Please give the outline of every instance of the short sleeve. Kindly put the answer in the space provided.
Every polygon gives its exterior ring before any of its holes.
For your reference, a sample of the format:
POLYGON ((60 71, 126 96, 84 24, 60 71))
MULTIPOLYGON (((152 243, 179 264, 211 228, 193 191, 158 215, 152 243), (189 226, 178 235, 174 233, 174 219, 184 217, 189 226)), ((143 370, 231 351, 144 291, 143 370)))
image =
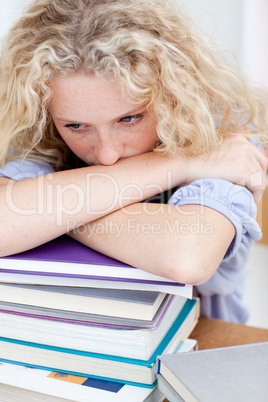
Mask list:
POLYGON ((24 180, 25 179, 43 175, 46 174, 53 173, 54 169, 48 164, 43 164, 27 160, 22 160, 16 159, 9 162, 0 169, 0 176, 7 177, 16 181, 24 180))
POLYGON ((201 205, 212 208, 225 216, 233 223, 236 232, 235 237, 226 254, 224 260, 225 261, 231 258, 236 254, 240 247, 242 242, 247 242, 249 239, 254 240, 259 240, 262 235, 260 228, 256 221, 256 206, 251 192, 246 188, 223 180, 215 179, 204 179, 198 180, 187 186, 181 188, 174 193, 168 203, 179 206, 193 204, 201 205))

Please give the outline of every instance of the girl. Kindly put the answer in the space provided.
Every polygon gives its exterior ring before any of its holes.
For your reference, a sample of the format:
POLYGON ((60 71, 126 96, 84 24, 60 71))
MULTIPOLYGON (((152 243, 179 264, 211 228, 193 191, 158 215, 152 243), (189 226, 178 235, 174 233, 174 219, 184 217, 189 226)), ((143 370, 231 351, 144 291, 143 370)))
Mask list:
POLYGON ((265 188, 266 160, 262 153, 241 135, 233 134, 247 129, 251 123, 266 136, 267 124, 263 116, 265 104, 258 95, 251 93, 239 75, 217 57, 209 44, 179 9, 162 0, 36 0, 12 28, 3 47, 1 59, 0 120, 1 139, 0 154, 1 256, 11 254, 34 247, 65 233, 94 249, 142 269, 182 282, 196 285, 200 296, 203 314, 234 321, 245 321, 247 314, 241 302, 245 263, 250 243, 261 236, 255 220, 255 206, 251 192, 257 202, 265 188), (167 206, 164 196, 173 194, 167 206), (141 202, 153 196, 152 202, 141 202))

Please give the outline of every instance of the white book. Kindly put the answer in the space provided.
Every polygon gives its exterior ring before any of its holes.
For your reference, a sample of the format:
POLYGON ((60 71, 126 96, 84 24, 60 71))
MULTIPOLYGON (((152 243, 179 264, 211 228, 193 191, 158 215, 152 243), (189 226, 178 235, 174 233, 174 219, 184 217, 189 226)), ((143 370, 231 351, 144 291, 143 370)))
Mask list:
POLYGON ((164 400, 163 396, 157 388, 152 389, 124 384, 114 383, 108 381, 96 380, 83 377, 75 376, 26 367, 0 362, 0 401, 3 402, 65 402, 87 402, 91 401, 98 402, 140 402, 144 401, 149 402, 159 402, 164 400))
POLYGON ((30 305, 38 307, 50 308, 82 313, 104 315, 124 318, 137 319, 152 320, 158 309, 165 297, 167 293, 129 290, 121 289, 107 289, 101 288, 50 286, 38 285, 6 284, 0 283, 0 301, 5 302, 30 305))

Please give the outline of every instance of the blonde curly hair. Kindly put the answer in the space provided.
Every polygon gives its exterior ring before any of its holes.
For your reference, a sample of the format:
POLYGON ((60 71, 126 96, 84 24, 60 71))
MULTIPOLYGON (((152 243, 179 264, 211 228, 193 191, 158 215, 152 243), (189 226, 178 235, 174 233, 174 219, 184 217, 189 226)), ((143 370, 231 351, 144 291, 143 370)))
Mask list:
POLYGON ((72 167, 74 162, 69 150, 59 135, 49 114, 49 104, 51 96, 50 84, 55 76, 65 77, 77 72, 102 75, 120 84, 125 95, 129 95, 139 103, 145 104, 156 120, 159 140, 156 150, 172 156, 179 151, 194 155, 211 150, 219 143, 224 135, 243 128, 251 121, 263 134, 264 139, 267 134, 267 123, 265 117, 265 103, 259 94, 249 89, 239 73, 218 55, 217 51, 195 27, 183 11, 167 0, 35 0, 10 31, 3 46, 0 64, 0 161, 2 165, 12 158, 25 157, 51 163, 57 170, 72 167))

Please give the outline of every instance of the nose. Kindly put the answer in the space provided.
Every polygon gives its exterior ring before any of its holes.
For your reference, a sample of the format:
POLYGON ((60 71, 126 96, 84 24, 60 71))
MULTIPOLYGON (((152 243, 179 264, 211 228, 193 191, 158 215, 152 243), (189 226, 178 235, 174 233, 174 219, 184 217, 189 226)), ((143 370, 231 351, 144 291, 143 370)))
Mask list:
POLYGON ((95 149, 96 155, 96 157, 101 165, 105 165, 107 166, 115 164, 118 160, 122 157, 124 149, 123 145, 120 140, 116 138, 116 133, 108 133, 110 134, 104 133, 106 134, 99 134, 98 139, 98 143, 95 149))

